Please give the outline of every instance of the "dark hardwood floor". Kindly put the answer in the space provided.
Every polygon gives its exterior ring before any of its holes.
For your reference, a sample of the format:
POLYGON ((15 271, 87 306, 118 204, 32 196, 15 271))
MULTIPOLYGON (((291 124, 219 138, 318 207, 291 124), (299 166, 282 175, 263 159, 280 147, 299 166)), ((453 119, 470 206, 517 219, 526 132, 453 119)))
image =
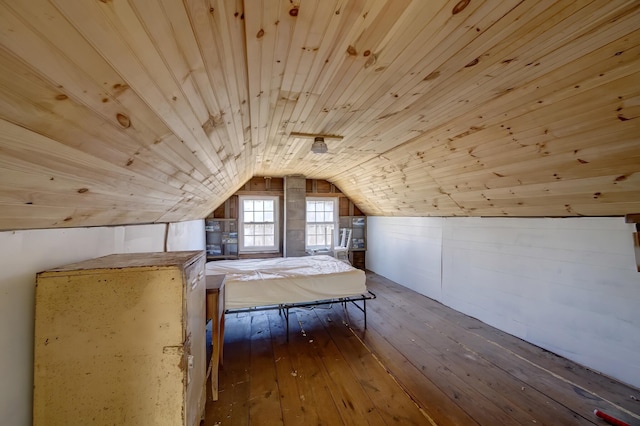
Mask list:
POLYGON ((631 425, 640 425, 640 391, 589 370, 444 306, 380 276, 367 272, 367 285, 379 298, 368 303, 368 329, 363 331, 363 314, 354 307, 334 306, 292 310, 290 318, 290 343, 286 342, 284 319, 275 310, 247 314, 227 315, 223 367, 220 372, 220 400, 207 402, 205 425, 390 425, 606 425, 592 413, 596 408, 631 425))

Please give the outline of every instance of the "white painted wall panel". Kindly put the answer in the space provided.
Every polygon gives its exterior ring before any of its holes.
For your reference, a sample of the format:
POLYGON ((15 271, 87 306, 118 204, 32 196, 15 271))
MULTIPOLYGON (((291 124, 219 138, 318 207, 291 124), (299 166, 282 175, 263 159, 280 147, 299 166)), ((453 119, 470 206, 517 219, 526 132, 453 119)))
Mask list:
MULTIPOLYGON (((33 370, 33 343, 35 274, 40 271, 70 263, 114 253, 125 253, 163 251, 165 244, 165 224, 110 227, 78 228, 0 232, 0 425, 24 425, 31 424, 33 370)), ((204 225, 197 221, 173 223, 167 236, 167 246, 171 251, 204 249, 204 225)))
POLYGON ((204 219, 187 221, 184 222, 170 223, 168 228, 167 245, 167 251, 175 251, 204 250, 206 245, 205 238, 204 219))
POLYGON ((427 218, 367 217, 367 241, 366 264, 368 269, 393 280, 434 299, 440 300, 441 294, 441 262, 442 218, 427 218))
MULTIPOLYGON (((417 218, 417 228, 441 226, 441 253, 429 249, 428 254, 440 258, 424 260, 425 242, 419 237, 409 238, 411 231, 398 224, 408 223, 405 218, 369 218, 367 264, 370 269, 469 315, 567 358, 636 386, 640 386, 640 308, 640 274, 636 270, 632 237, 633 227, 620 218, 529 219, 507 218, 444 218, 437 222, 430 218, 417 218), (433 265, 442 261, 442 274, 438 283, 433 282, 433 276, 425 271, 425 263, 433 265), (380 241, 388 238, 394 240, 394 251, 384 251, 379 247, 380 241), (414 263, 414 271, 408 272, 407 258, 414 263), (396 237, 400 231, 406 238, 396 237)), ((427 246, 436 247, 439 243, 433 238, 427 246)), ((435 237, 438 233, 434 230, 429 234, 435 237)))
POLYGON ((123 230, 122 247, 116 247, 116 253, 128 253, 151 252, 160 252, 164 251, 165 230, 167 225, 163 224, 151 224, 147 225, 129 226, 119 227, 123 230))

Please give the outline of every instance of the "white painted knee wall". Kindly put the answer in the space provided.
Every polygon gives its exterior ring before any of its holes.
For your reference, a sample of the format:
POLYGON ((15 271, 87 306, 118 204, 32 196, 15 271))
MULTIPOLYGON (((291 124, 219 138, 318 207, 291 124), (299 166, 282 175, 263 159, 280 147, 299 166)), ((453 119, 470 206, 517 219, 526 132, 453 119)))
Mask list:
POLYGON ((367 268, 377 273, 490 325, 633 386, 640 387, 640 276, 636 268, 632 234, 635 229, 622 218, 568 218, 564 219, 484 218, 413 218, 369 217, 367 228, 367 268))
POLYGON ((194 250, 204 250, 204 220, 168 224, 168 229, 165 224, 83 228, 74 228, 0 232, 0 425, 30 425, 32 416, 34 312, 36 273, 54 267, 114 253, 165 251, 165 238, 167 251, 194 250))

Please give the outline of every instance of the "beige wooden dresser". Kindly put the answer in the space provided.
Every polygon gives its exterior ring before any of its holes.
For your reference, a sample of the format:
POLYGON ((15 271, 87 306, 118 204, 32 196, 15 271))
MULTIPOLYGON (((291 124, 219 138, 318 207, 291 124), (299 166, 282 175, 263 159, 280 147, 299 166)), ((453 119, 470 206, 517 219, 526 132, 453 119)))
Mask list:
POLYGON ((134 424, 195 426, 204 414, 206 369, 204 252, 182 252, 111 255, 42 272, 37 274, 34 364, 34 425, 121 425, 134 424))

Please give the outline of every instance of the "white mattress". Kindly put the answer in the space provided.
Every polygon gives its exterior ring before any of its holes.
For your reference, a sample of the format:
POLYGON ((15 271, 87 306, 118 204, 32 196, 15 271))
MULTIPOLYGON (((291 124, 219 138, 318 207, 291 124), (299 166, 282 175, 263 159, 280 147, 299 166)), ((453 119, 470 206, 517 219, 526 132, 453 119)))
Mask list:
POLYGON ((289 303, 299 303, 353 296, 367 293, 365 272, 355 268, 330 256, 319 255, 314 256, 283 258, 229 260, 207 262, 206 275, 225 274, 225 309, 233 309, 289 303))

